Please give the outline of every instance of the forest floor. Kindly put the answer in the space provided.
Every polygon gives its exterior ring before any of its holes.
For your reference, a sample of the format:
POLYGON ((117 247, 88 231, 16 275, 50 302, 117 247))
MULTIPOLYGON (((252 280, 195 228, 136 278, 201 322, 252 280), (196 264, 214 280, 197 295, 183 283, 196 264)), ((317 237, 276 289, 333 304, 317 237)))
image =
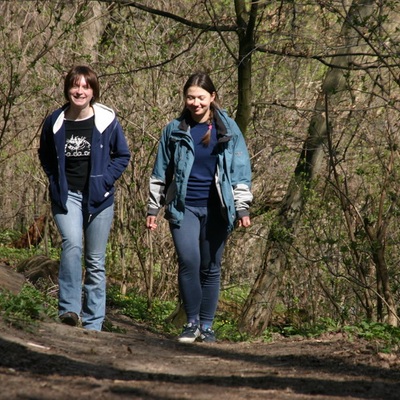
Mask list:
POLYGON ((227 399, 231 400, 250 399, 400 399, 400 353, 380 353, 371 342, 349 339, 340 334, 323 336, 317 339, 291 338, 276 338, 271 343, 255 342, 234 343, 225 341, 209 344, 202 343, 182 344, 169 335, 157 334, 112 310, 108 310, 108 318, 114 326, 120 328, 119 333, 109 332, 92 332, 67 326, 57 322, 42 322, 32 331, 21 330, 8 326, 0 317, 0 400, 20 400, 128 399, 151 399, 155 400, 186 399, 227 399))

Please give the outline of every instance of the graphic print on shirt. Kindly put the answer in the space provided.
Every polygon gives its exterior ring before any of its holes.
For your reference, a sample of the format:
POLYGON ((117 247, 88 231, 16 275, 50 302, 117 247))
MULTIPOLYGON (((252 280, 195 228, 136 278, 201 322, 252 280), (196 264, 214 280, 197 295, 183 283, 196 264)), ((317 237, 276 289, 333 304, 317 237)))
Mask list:
POLYGON ((91 150, 91 145, 89 141, 84 137, 80 137, 76 136, 74 138, 73 134, 70 138, 66 140, 65 149, 65 156, 68 157, 73 157, 77 158, 82 157, 86 157, 90 156, 91 150))

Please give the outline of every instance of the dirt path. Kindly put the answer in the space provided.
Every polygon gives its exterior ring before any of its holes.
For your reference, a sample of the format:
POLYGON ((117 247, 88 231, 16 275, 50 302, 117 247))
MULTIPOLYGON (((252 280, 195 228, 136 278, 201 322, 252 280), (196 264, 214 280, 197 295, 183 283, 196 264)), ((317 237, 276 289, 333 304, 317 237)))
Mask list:
POLYGON ((43 400, 72 399, 152 399, 156 400, 165 399, 278 399, 400 399, 400 357, 395 354, 390 355, 378 354, 368 344, 361 342, 350 343, 339 336, 318 340, 280 340, 270 344, 260 343, 228 343, 183 345, 168 337, 154 334, 123 317, 115 315, 110 317, 114 325, 124 328, 126 333, 91 332, 55 323, 42 323, 36 332, 30 333, 12 329, 0 322, 0 399, 39 399, 43 400))

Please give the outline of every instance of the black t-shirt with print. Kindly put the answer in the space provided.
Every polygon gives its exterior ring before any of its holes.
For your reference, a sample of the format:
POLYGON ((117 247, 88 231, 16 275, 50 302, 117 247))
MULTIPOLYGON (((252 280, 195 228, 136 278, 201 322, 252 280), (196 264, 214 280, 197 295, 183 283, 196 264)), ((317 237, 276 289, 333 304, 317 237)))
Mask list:
POLYGON ((65 144, 66 170, 67 181, 69 190, 76 191, 86 191, 90 172, 90 163, 91 149, 92 135, 94 124, 94 116, 87 119, 77 121, 65 120, 66 141, 65 144))

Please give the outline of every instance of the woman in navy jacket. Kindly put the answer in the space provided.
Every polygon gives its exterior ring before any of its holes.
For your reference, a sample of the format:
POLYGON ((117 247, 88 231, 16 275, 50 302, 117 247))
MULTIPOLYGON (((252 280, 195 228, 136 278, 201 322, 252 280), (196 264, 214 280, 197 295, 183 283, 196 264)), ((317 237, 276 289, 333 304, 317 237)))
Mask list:
POLYGON ((182 114, 171 122, 163 129, 154 166, 150 180, 150 189, 146 225, 151 231, 157 228, 156 218, 161 208, 165 205, 165 216, 168 220, 179 262, 178 279, 180 292, 187 318, 187 323, 178 338, 180 342, 190 343, 199 340, 206 342, 215 342, 215 336, 212 326, 218 302, 222 256, 226 240, 236 223, 244 227, 250 226, 249 207, 252 200, 250 160, 243 136, 237 124, 219 106, 216 90, 208 74, 199 73, 190 76, 183 89, 185 104, 182 114))
POLYGON ((62 322, 74 326, 81 322, 83 327, 90 330, 101 330, 105 315, 106 293, 105 254, 114 211, 114 184, 129 164, 130 152, 124 134, 113 110, 97 102, 100 92, 97 74, 88 66, 75 66, 67 74, 64 84, 64 95, 68 103, 53 112, 44 122, 40 140, 39 156, 41 164, 49 180, 49 191, 54 219, 62 238, 62 248, 59 272, 59 317, 62 322), (85 244, 84 249, 84 264, 85 268, 82 299, 82 265, 83 239, 85 244))

